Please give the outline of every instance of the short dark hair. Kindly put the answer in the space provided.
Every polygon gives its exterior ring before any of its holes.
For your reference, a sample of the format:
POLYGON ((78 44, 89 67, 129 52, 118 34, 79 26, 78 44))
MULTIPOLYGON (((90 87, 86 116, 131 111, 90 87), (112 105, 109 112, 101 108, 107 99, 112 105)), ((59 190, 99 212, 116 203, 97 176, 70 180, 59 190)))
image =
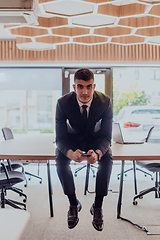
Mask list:
POLYGON ((88 81, 92 79, 94 80, 94 75, 92 71, 86 68, 82 68, 82 69, 77 70, 74 75, 74 82, 77 78, 77 80, 81 80, 88 81))

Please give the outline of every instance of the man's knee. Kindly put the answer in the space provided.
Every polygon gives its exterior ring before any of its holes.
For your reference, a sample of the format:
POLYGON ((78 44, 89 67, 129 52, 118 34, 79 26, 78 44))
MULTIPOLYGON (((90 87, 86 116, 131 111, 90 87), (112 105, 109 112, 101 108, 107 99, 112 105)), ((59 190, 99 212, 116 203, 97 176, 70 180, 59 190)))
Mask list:
POLYGON ((113 162, 113 160, 111 148, 108 149, 108 150, 102 157, 99 161, 99 165, 102 165, 100 164, 104 165, 108 165, 112 166, 113 162))

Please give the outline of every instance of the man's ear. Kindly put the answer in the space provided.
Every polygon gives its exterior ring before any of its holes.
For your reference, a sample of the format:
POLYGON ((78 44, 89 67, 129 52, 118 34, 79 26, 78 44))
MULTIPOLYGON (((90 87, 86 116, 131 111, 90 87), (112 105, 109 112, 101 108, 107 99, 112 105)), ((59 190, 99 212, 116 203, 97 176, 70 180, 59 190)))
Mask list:
POLYGON ((76 85, 74 83, 73 86, 74 92, 76 92, 76 85))
POLYGON ((94 83, 93 88, 95 91, 96 84, 95 85, 94 83))

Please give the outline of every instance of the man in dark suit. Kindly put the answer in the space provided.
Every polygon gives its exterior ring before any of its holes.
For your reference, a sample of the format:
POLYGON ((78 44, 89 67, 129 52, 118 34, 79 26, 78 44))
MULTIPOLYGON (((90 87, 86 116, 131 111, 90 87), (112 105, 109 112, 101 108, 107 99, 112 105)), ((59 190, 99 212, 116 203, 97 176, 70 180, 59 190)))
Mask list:
POLYGON ((70 203, 67 219, 69 229, 74 228, 77 224, 79 220, 78 213, 81 210, 82 206, 76 196, 74 180, 70 166, 70 161, 72 160, 78 163, 82 162, 84 160, 91 164, 98 162, 98 169, 96 177, 96 181, 95 200, 90 210, 91 214, 93 215, 93 219, 92 223, 95 229, 99 231, 103 231, 103 225, 102 204, 104 196, 106 196, 108 192, 108 187, 113 163, 111 149, 110 150, 112 129, 112 107, 110 98, 106 95, 99 92, 95 91, 94 74, 89 69, 83 68, 75 72, 73 85, 74 91, 67 94, 60 98, 57 103, 56 114, 56 142, 57 146, 56 153, 56 160, 57 172, 63 188, 64 194, 67 195, 70 203), (88 153, 88 157, 84 156, 84 152, 88 153))

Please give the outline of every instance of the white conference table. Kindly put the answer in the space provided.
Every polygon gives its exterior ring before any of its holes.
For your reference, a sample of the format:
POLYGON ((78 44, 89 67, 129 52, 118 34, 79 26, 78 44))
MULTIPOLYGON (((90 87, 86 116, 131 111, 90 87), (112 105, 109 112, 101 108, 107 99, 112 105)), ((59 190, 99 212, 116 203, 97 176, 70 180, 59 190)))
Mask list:
POLYGON ((54 160, 55 158, 55 145, 53 142, 54 139, 52 134, 50 135, 45 135, 42 134, 35 136, 16 139, 7 140, 2 142, 0 142, 0 159, 18 159, 22 161, 22 162, 35 163, 47 163, 47 170, 48 186, 49 198, 50 212, 50 216, 53 217, 53 202, 52 197, 53 193, 52 189, 50 171, 50 160, 54 160))
MULTIPOLYGON (((0 159, 19 159, 23 161, 30 162, 43 162, 47 163, 48 187, 49 196, 50 212, 50 216, 53 217, 53 202, 52 197, 53 193, 51 184, 50 167, 50 160, 55 160, 55 145, 53 142, 53 135, 47 135, 39 134, 41 135, 30 137, 26 137, 22 139, 14 139, 0 142, 0 159)), ((128 144, 130 145, 124 144, 112 143, 112 148, 113 160, 122 160, 121 176, 120 183, 120 187, 118 203, 117 208, 117 218, 121 218, 120 214, 121 212, 122 199, 123 183, 123 177, 125 160, 160 160, 160 148, 159 144, 148 143, 140 144, 128 144)))
MULTIPOLYGON (((121 172, 120 179, 119 194, 117 208, 117 219, 121 219, 126 221, 139 228, 148 234, 150 234, 146 227, 145 226, 141 226, 130 220, 121 216, 122 198, 123 190, 123 186, 124 180, 123 182, 124 174, 124 170, 125 160, 132 160, 134 163, 136 159, 137 160, 142 160, 140 161, 146 160, 150 161, 149 160, 153 161, 160 160, 160 146, 158 143, 154 143, 134 144, 122 144, 114 143, 112 144, 113 158, 115 160, 121 160, 121 172)), ((135 162, 133 167, 135 168, 135 162)), ((135 188, 136 190, 136 185, 135 188)))

